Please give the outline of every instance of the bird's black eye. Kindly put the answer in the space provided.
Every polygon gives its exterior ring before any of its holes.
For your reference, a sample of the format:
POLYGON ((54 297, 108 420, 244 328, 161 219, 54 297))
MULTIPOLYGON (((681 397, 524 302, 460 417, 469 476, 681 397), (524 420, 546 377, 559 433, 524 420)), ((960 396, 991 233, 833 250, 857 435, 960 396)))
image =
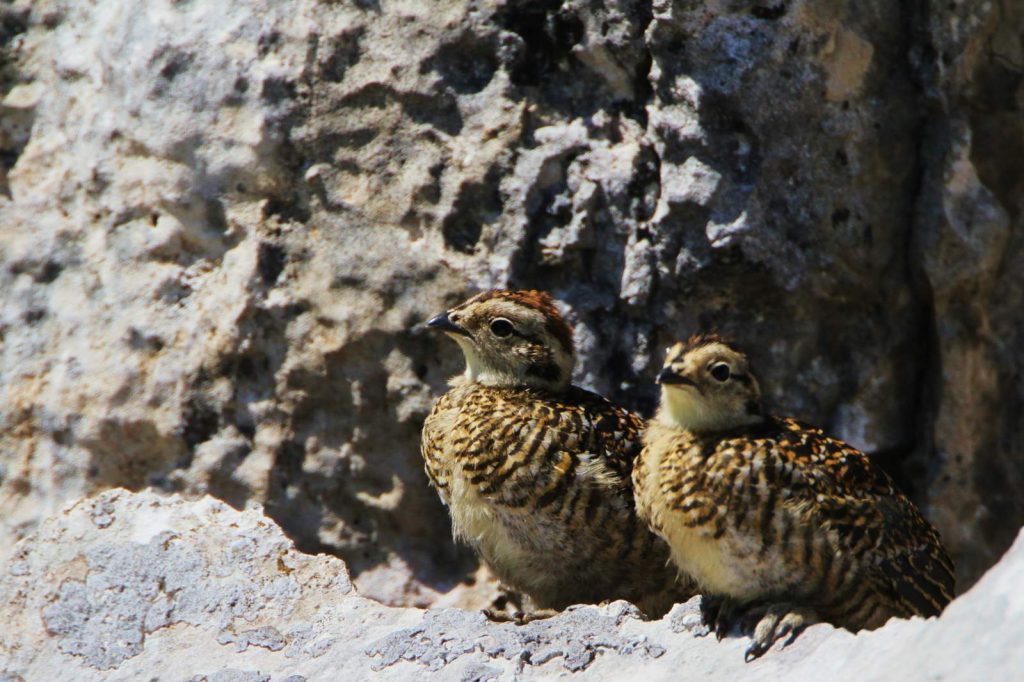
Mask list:
POLYGON ((493 334, 498 337, 507 337, 513 333, 514 328, 511 322, 504 318, 496 318, 490 322, 490 329, 493 334))
POLYGON ((729 365, 723 362, 724 363, 718 363, 712 366, 710 370, 712 377, 721 382, 727 381, 731 375, 729 365))

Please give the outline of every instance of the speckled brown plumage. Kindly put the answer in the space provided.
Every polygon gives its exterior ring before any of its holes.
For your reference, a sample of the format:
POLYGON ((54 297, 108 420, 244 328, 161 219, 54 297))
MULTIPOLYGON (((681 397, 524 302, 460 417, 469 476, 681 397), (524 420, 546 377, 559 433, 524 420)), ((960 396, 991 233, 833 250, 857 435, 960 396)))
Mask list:
POLYGON ((640 513, 671 545, 675 562, 708 593, 734 604, 783 605, 759 625, 750 653, 758 656, 778 637, 818 619, 852 630, 878 627, 892 616, 935 615, 954 597, 954 570, 937 533, 915 507, 861 451, 797 420, 759 415, 761 394, 743 356, 717 339, 704 339, 674 348, 660 377, 664 385, 662 409, 649 425, 633 477, 640 513), (738 424, 691 429, 679 423, 713 423, 709 413, 734 411, 738 424), (711 373, 719 362, 729 365, 729 379, 717 380, 711 373))
POLYGON ((422 448, 427 474, 451 512, 454 535, 470 544, 505 583, 531 597, 537 607, 550 608, 622 598, 634 602, 649 615, 660 616, 677 600, 684 600, 690 592, 676 584, 676 570, 668 564, 668 547, 637 518, 630 481, 633 462, 641 446, 642 419, 598 395, 570 385, 559 387, 546 377, 571 373, 571 332, 546 296, 537 292, 491 292, 434 319, 433 326, 454 325, 449 316, 457 318, 461 331, 446 330, 452 336, 465 336, 480 366, 453 381, 453 387, 437 401, 423 428, 422 448), (503 338, 493 338, 488 325, 497 318, 510 321, 514 331, 503 338), (499 376, 486 368, 514 356, 523 362, 499 376), (533 364, 545 367, 555 363, 556 369, 531 372, 533 364))

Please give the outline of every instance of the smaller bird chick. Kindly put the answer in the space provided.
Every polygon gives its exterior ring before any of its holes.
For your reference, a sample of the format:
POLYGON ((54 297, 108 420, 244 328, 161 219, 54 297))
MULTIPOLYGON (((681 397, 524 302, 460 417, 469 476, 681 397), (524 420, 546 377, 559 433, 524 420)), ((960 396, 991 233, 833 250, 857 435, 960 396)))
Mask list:
POLYGON ((720 638, 736 620, 755 625, 747 660, 761 656, 775 641, 788 635, 787 644, 806 626, 820 620, 854 631, 879 627, 892 617, 938 615, 954 595, 954 569, 936 531, 894 486, 890 478, 858 450, 794 419, 765 415, 759 385, 744 355, 716 336, 696 336, 671 348, 657 381, 663 386, 660 408, 645 432, 645 447, 634 468, 633 478, 639 513, 670 545, 675 564, 694 579, 712 606, 705 611, 720 638))
POLYGON ((629 475, 641 445, 642 419, 598 395, 570 384, 575 357, 571 330, 547 293, 535 291, 488 291, 429 320, 428 326, 445 333, 459 345, 466 359, 466 372, 452 381, 450 390, 438 399, 423 428, 421 448, 428 477, 448 507, 455 536, 469 544, 507 585, 527 595, 538 609, 561 609, 572 604, 627 599, 655 618, 692 594, 688 586, 677 585, 675 569, 668 565, 668 547, 637 518, 629 475))

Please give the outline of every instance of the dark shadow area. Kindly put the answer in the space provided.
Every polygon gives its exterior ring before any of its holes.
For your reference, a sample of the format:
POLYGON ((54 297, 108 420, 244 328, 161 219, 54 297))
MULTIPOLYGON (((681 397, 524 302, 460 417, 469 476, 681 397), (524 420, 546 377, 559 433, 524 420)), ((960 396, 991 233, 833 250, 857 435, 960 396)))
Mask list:
MULTIPOLYGON (((420 356, 425 339, 413 334, 395 334, 373 331, 325 356, 325 374, 296 370, 287 379, 288 388, 305 396, 296 406, 291 423, 295 436, 279 448, 272 474, 267 513, 282 525, 303 551, 332 553, 345 560, 354 578, 399 557, 419 582, 443 593, 469 577, 477 564, 470 552, 453 544, 447 514, 427 480, 418 447, 422 419, 403 421, 384 390, 388 378, 383 359, 396 349, 412 357, 420 356), (302 442, 317 441, 318 453, 307 453, 302 442), (315 456, 321 460, 317 467, 302 467, 305 459, 315 456), (371 501, 396 497, 397 506, 371 501), (323 466, 325 457, 333 464, 323 466), (350 391, 360 390, 357 398, 350 391)), ((445 380, 431 365, 425 365, 425 380, 442 385, 445 380)))

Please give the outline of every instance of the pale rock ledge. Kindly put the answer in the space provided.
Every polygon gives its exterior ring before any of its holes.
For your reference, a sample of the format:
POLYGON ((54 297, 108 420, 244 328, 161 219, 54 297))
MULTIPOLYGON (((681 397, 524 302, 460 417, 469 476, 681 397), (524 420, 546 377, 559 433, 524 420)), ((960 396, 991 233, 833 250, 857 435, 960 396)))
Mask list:
POLYGON ((257 505, 240 512, 210 497, 194 499, 117 489, 77 502, 44 522, 17 546, 0 571, 0 681, 133 679, 296 682, 300 680, 359 679, 405 680, 427 676, 442 680, 547 679, 572 676, 593 679, 774 679, 801 680, 946 679, 1010 679, 1024 671, 1024 649, 1018 644, 1024 629, 1024 540, 1020 536, 1004 559, 938 619, 893 621, 881 630, 856 636, 823 624, 810 628, 789 648, 774 650, 755 663, 743 663, 744 638, 702 637, 697 599, 678 606, 659 622, 644 622, 629 603, 575 607, 554 618, 521 626, 490 622, 479 612, 388 607, 356 594, 343 561, 331 556, 301 554, 257 505))

